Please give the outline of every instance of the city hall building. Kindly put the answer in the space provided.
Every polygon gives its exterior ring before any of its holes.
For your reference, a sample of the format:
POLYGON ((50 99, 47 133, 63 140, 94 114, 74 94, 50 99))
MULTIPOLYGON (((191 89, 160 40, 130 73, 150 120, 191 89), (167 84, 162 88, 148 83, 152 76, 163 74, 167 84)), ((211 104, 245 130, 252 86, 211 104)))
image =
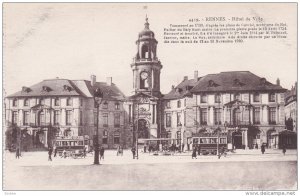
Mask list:
POLYGON ((280 148, 279 133, 285 130, 285 89, 281 87, 279 79, 274 84, 248 71, 240 71, 224 72, 199 76, 199 72, 195 71, 193 78, 184 77, 180 83, 172 87, 169 93, 163 95, 160 90, 160 74, 163 67, 157 55, 157 42, 154 32, 150 30, 147 17, 144 28, 139 34, 136 42, 137 50, 131 65, 133 89, 132 95, 126 97, 116 85, 112 83, 112 78, 108 78, 106 82, 97 82, 96 77, 92 76, 90 81, 86 80, 77 80, 59 79, 45 80, 30 87, 23 87, 20 91, 6 97, 5 104, 6 136, 11 137, 24 138, 22 144, 32 148, 40 146, 45 147, 52 146, 56 140, 77 137, 83 138, 84 144, 93 146, 93 137, 98 132, 99 143, 106 148, 115 148, 120 145, 126 148, 132 147, 138 141, 146 141, 163 139, 177 145, 183 145, 185 150, 189 150, 194 138, 205 133, 210 134, 217 130, 228 137, 228 143, 234 148, 252 148, 264 144, 270 148, 280 148), (95 106, 94 94, 96 89, 100 89, 103 94, 99 108, 99 123, 97 127, 97 110, 95 106))

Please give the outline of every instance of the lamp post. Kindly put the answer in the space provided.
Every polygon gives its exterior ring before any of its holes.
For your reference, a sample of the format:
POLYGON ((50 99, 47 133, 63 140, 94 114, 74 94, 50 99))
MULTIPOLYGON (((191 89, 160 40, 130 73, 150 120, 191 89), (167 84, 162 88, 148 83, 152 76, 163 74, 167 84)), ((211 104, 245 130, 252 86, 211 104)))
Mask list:
POLYGON ((96 127, 96 133, 94 141, 94 148, 95 146, 94 153, 94 163, 95 165, 99 165, 100 164, 99 159, 99 135, 98 131, 99 119, 99 107, 102 101, 103 95, 103 94, 100 89, 101 88, 97 88, 94 92, 94 100, 95 108, 97 108, 97 112, 96 127))
MULTIPOLYGON (((218 126, 216 130, 217 131, 217 156, 219 156, 220 157, 220 155, 219 155, 219 133, 220 133, 220 128, 219 125, 218 126)), ((218 123, 219 124, 219 123, 218 123)))

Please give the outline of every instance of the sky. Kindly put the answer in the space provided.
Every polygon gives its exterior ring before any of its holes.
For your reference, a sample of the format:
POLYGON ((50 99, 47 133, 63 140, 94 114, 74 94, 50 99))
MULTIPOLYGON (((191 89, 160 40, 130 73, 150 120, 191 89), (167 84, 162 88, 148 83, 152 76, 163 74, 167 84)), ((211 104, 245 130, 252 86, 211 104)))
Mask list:
POLYGON ((92 74, 97 76, 97 81, 106 81, 106 77, 112 77, 113 82, 127 95, 132 94, 132 71, 130 65, 137 51, 135 43, 138 37, 138 33, 144 29, 145 16, 148 15, 150 27, 158 41, 157 55, 163 66, 161 73, 161 93, 167 93, 171 90, 171 86, 177 84, 182 81, 184 76, 193 77, 195 69, 199 71, 199 76, 226 71, 249 71, 275 84, 278 77, 283 87, 290 89, 297 79, 297 4, 269 3, 265 4, 243 3, 234 4, 206 3, 181 4, 159 3, 41 3, 4 3, 3 14, 3 59, 4 83, 5 96, 21 90, 22 86, 31 86, 45 79, 60 78, 76 80, 89 80, 92 74), (248 40, 241 44, 163 44, 163 30, 171 24, 187 24, 190 18, 213 17, 223 17, 248 17, 259 16, 263 18, 266 23, 281 22, 286 22, 288 26, 288 39, 248 40))

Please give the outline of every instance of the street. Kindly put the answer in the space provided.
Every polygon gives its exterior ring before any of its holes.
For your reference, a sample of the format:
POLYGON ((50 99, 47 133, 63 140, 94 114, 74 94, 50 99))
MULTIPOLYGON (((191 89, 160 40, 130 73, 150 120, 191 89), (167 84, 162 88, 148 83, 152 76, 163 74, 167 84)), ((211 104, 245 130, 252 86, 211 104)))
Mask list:
POLYGON ((285 156, 278 150, 267 150, 266 154, 262 155, 259 150, 239 150, 235 153, 228 153, 228 157, 222 157, 219 159, 215 156, 198 156, 198 159, 191 159, 191 153, 184 153, 172 156, 154 156, 147 153, 139 153, 139 160, 133 159, 129 150, 125 151, 123 156, 116 156, 116 151, 105 151, 105 160, 101 161, 101 165, 93 165, 93 156, 89 155, 88 157, 80 159, 65 158, 55 157, 52 162, 47 161, 47 152, 31 152, 23 153, 20 159, 16 160, 13 153, 6 153, 5 160, 5 168, 4 189, 7 190, 295 190, 297 187, 297 155, 295 150, 289 150, 285 156))

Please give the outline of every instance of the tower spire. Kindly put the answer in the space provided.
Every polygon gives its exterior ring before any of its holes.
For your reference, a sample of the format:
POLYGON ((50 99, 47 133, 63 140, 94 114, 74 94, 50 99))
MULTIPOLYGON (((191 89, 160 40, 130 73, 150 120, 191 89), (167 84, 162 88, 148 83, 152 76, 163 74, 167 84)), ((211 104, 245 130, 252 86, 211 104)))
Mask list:
POLYGON ((145 29, 149 29, 149 26, 147 14, 146 13, 146 17, 145 21, 146 19, 145 25, 145 29))

